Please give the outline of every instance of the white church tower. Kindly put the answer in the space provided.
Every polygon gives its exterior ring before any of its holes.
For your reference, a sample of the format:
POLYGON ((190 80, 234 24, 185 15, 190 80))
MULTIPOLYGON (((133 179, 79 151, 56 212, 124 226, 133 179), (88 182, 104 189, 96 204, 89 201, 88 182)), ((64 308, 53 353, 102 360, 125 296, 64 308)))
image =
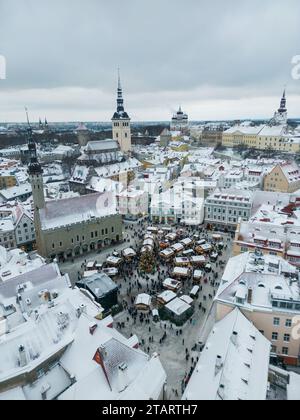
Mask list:
POLYGON ((131 153, 131 120, 127 113, 124 109, 124 102, 123 97, 120 76, 119 72, 118 83, 117 110, 113 116, 112 123, 113 139, 119 143, 120 148, 122 152, 127 153, 131 153))

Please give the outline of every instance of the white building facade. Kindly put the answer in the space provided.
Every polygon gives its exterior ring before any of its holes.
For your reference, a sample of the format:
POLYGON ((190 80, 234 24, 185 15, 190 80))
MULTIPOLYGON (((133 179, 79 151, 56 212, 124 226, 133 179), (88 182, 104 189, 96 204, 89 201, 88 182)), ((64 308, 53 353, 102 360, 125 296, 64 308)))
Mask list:
POLYGON ((205 206, 205 219, 206 223, 230 227, 235 228, 239 220, 249 220, 251 214, 253 198, 253 194, 251 191, 235 190, 228 189, 230 190, 217 190, 206 199, 205 206))

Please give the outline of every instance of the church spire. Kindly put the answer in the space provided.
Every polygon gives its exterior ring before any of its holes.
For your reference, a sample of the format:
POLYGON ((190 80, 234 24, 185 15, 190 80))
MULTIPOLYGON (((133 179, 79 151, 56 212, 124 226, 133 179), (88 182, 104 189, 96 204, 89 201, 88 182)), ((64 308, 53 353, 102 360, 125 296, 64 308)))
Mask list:
POLYGON ((287 112, 286 103, 286 89, 284 89, 283 95, 281 99, 280 106, 280 108, 278 110, 279 113, 283 113, 287 112))
POLYGON ((117 112, 119 113, 124 112, 124 106, 123 93, 121 83, 120 70, 118 67, 118 83, 117 100, 117 112))
POLYGON ((29 109, 25 108, 28 127, 27 130, 27 137, 29 156, 29 160, 28 171, 29 175, 38 174, 42 174, 43 172, 42 168, 38 161, 37 154, 36 144, 33 138, 33 134, 31 125, 29 119, 28 110, 29 109))
POLYGON ((123 93, 121 81, 120 70, 118 67, 118 80, 117 99, 117 110, 114 115, 113 118, 114 119, 129 119, 129 117, 127 113, 125 112, 124 105, 123 93))

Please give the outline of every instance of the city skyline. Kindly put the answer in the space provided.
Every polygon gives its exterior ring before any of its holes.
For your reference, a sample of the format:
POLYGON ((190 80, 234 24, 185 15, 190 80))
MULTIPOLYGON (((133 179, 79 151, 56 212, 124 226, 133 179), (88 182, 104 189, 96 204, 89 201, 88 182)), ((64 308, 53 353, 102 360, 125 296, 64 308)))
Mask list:
POLYGON ((248 5, 234 4, 235 15, 231 13, 233 2, 223 11, 221 2, 217 0, 208 5, 201 1, 190 0, 189 7, 179 2, 139 2, 132 0, 124 4, 117 0, 108 5, 100 1, 89 0, 83 7, 81 2, 75 0, 71 11, 66 1, 54 1, 41 5, 35 0, 21 0, 17 10, 6 0, 0 0, 0 52, 7 60, 7 79, 0 81, 0 122, 24 121, 24 105, 30 108, 33 121, 46 114, 49 121, 110 121, 111 113, 114 108, 117 83, 117 68, 120 66, 126 106, 133 121, 168 121, 180 104, 191 120, 213 120, 271 118, 278 104, 283 88, 287 87, 289 118, 299 118, 300 82, 292 77, 292 59, 299 54, 297 42, 299 35, 297 19, 300 6, 297 1, 291 0, 289 8, 283 8, 279 1, 252 2, 248 5), (198 29, 201 34, 198 38, 194 36, 198 29))

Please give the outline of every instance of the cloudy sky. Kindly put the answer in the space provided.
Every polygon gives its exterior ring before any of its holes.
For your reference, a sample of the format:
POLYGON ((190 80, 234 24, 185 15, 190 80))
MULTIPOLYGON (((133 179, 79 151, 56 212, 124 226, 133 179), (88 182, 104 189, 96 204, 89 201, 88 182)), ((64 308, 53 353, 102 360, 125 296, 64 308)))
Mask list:
POLYGON ((49 121, 109 121, 115 108, 117 66, 121 69, 126 108, 133 120, 168 120, 180 103, 192 120, 270 117, 278 105, 283 88, 287 84, 289 117, 300 117, 300 81, 292 78, 292 57, 300 54, 300 0, 205 0, 0 0, 0 55, 5 56, 7 64, 7 79, 0 81, 0 121, 24 121, 24 105, 29 107, 32 119, 47 116, 49 121))

